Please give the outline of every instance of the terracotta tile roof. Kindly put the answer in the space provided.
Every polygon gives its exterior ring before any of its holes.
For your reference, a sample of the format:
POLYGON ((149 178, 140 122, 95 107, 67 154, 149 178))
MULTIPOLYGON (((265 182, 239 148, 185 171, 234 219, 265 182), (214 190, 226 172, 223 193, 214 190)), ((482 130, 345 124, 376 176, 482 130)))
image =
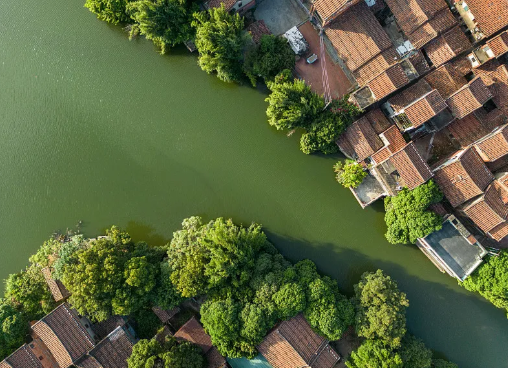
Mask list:
POLYGON ((61 367, 67 368, 84 355, 95 346, 93 338, 81 323, 77 312, 69 307, 68 303, 63 303, 31 327, 38 337, 42 340, 61 367))
POLYGON ((446 100, 453 114, 457 119, 461 119, 474 111, 482 107, 487 101, 493 97, 483 81, 482 77, 477 77, 468 84, 452 95, 446 100))
MULTIPOLYGON (((122 327, 118 327, 105 338, 97 344, 98 345, 87 354, 99 363, 101 368, 126 368, 127 366, 126 362, 132 353, 132 350, 135 340, 123 325, 122 327)), ((80 368, 80 362, 75 364, 80 368)))
POLYGON ((470 114, 463 118, 454 120, 448 127, 449 132, 453 135, 454 138, 458 140, 462 147, 466 147, 484 136, 489 132, 478 118, 475 113, 470 114))
POLYGON ((434 212, 442 217, 446 216, 448 213, 448 212, 445 208, 442 203, 433 203, 435 204, 431 204, 428 208, 429 210, 434 212))
POLYGON ((363 0, 316 0, 313 2, 313 6, 318 13, 322 21, 323 25, 325 25, 329 23, 339 15, 349 8, 351 6, 363 0))
POLYGON ((480 28, 486 37, 489 37, 504 27, 508 25, 508 1, 504 0, 468 0, 467 3, 477 22, 480 28))
POLYGON ((360 86, 364 86, 368 82, 396 63, 397 53, 388 36, 364 1, 352 6, 344 13, 326 28, 325 32, 332 44, 353 74, 360 86))
POLYGON ((392 125, 391 123, 381 110, 382 109, 374 109, 367 113, 365 116, 370 123, 376 134, 379 134, 383 132, 387 129, 392 125))
POLYGON ((263 35, 269 35, 272 33, 271 32, 268 28, 263 20, 258 20, 258 21, 251 23, 246 29, 246 30, 252 37, 254 42, 257 44, 259 43, 263 35))
POLYGON ((471 147, 460 152, 434 170, 434 179, 452 206, 456 207, 477 196, 483 194, 483 192, 494 178, 474 148, 471 147))
POLYGON ((201 348, 205 355, 212 347, 212 342, 210 336, 206 333, 204 329, 196 318, 192 317, 189 321, 182 326, 173 336, 179 340, 183 340, 188 341, 197 345, 201 348))
POLYGON ((237 0, 209 0, 206 4, 207 8, 216 8, 220 7, 223 2, 224 5, 226 10, 229 11, 232 9, 235 4, 236 4, 237 0))
POLYGON ((355 158, 359 161, 362 161, 370 156, 384 145, 377 135, 366 117, 362 117, 347 128, 343 135, 348 142, 354 154, 351 156, 355 158))
POLYGON ((41 270, 52 295, 55 301, 59 302, 67 298, 71 295, 70 293, 61 282, 60 280, 55 280, 52 276, 52 270, 48 267, 46 267, 41 270))
POLYGON ((101 364, 93 357, 88 355, 86 355, 86 356, 80 359, 75 365, 79 368, 103 368, 101 364))
POLYGON ((432 172, 427 164, 421 156, 413 143, 409 143, 406 147, 393 155, 390 160, 397 170, 404 183, 409 189, 413 189, 429 180, 433 176, 432 172))
POLYGON ((505 221, 508 214, 508 207, 503 203, 501 191, 505 190, 497 182, 493 182, 479 199, 475 200, 470 204, 467 204, 463 209, 466 214, 472 219, 479 228, 485 232, 488 232, 505 221))
POLYGON ((471 43, 458 25, 429 43, 424 48, 428 56, 434 65, 437 67, 445 63, 471 47, 471 43))
POLYGON ((415 48, 419 48, 445 30, 453 26, 456 22, 448 8, 447 3, 443 0, 422 0, 418 1, 398 0, 385 0, 403 31, 415 48), (439 19, 434 21, 435 16, 439 19), (444 22, 443 18, 448 20, 444 22))
POLYGON ((338 355, 329 345, 327 340, 321 336, 317 335, 301 314, 291 319, 282 322, 273 330, 268 335, 258 347, 260 352, 274 368, 290 368, 301 367, 324 368, 332 368, 340 359, 338 355))
POLYGON ((389 159, 392 154, 392 153, 388 147, 384 147, 375 153, 371 158, 374 164, 379 164, 389 159))
POLYGON ((448 63, 438 68, 426 76, 425 75, 425 79, 429 84, 432 88, 436 89, 440 93, 443 98, 447 98, 462 87, 467 84, 466 78, 460 75, 452 65, 448 63))
POLYGON ((497 57, 501 56, 507 52, 508 52, 508 32, 505 31, 499 35, 487 41, 487 45, 488 45, 496 57, 497 57))
POLYGON ((368 85, 372 92, 376 98, 376 100, 380 100, 404 86, 410 82, 409 78, 408 78, 400 64, 395 64, 369 82, 368 85))
POLYGON ((227 367, 227 363, 225 358, 220 354, 216 347, 212 347, 206 354, 205 356, 208 363, 206 368, 223 368, 227 367))
POLYGON ((422 125, 448 107, 447 105, 437 90, 433 90, 416 101, 409 105, 405 109, 405 113, 407 117, 414 127, 416 128, 422 125))
POLYGON ((508 236, 508 221, 507 223, 506 221, 489 231, 489 235, 495 240, 497 241, 501 241, 503 239, 507 236, 508 236))
POLYGON ((508 155, 508 125, 504 125, 503 127, 497 129, 493 132, 480 141, 475 144, 475 146, 481 158, 486 162, 493 162, 507 155, 508 155))
POLYGON ((169 310, 165 310, 158 307, 153 307, 152 309, 153 311, 157 316, 163 324, 165 324, 178 313, 180 312, 180 308, 178 307, 169 310))
POLYGON ((386 140, 388 149, 389 149, 391 153, 395 153, 402 149, 406 146, 406 142, 400 131, 397 126, 393 125, 392 126, 382 133, 382 135, 386 140))
POLYGON ((97 340, 101 340, 107 336, 118 327, 126 325, 125 319, 120 316, 110 316, 106 321, 96 323, 92 325, 92 329, 95 335, 97 340))
POLYGON ((428 93, 432 91, 431 86, 423 79, 414 84, 388 100, 389 103, 395 111, 395 112, 399 112, 407 106, 423 96, 428 93))
POLYGON ((424 74, 430 70, 430 67, 423 54, 420 50, 417 50, 416 52, 411 55, 408 59, 413 66, 416 70, 419 75, 423 75, 424 74))
POLYGON ((44 367, 28 346, 29 345, 24 344, 12 354, 0 362, 0 368, 44 368, 44 367))

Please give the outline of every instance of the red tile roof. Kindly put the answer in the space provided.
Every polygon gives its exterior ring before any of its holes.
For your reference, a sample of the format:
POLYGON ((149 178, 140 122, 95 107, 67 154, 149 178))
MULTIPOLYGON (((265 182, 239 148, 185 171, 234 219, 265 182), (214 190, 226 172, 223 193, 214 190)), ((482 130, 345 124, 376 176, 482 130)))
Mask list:
POLYGON ((477 196, 483 194, 483 192, 494 178, 474 148, 471 147, 458 153, 441 165, 434 169, 434 179, 447 199, 454 208, 477 196))
POLYGON ((32 326, 32 330, 44 343, 60 366, 67 368, 84 355, 95 346, 94 340, 88 331, 82 324, 76 311, 70 307, 67 303, 63 303, 39 321, 32 326))
POLYGON ((363 0, 315 0, 312 5, 319 15, 324 26, 334 20, 335 18, 346 10, 351 6, 363 0))
POLYGON ((392 154, 392 153, 388 147, 389 146, 386 146, 381 149, 374 154, 373 154, 371 158, 374 164, 379 164, 389 159, 392 154))
POLYGON ((508 31, 507 33, 506 31, 488 41, 487 40, 487 44, 493 52, 496 57, 497 57, 501 56, 507 52, 508 52, 508 31))
POLYGON ((383 132, 387 129, 392 125, 391 123, 381 110, 382 109, 374 109, 367 113, 365 116, 370 123, 374 130, 376 134, 379 134, 383 132))
POLYGON ((213 8, 217 8, 221 6, 221 4, 224 4, 226 10, 229 11, 231 10, 238 0, 209 0, 206 4, 206 5, 209 9, 213 8))
POLYGON ((424 48, 428 56, 434 65, 437 67, 447 62, 466 50, 471 47, 471 43, 458 25, 429 43, 424 48))
POLYGON ((461 119, 476 110, 482 107, 487 101, 493 97, 489 90, 486 86, 481 76, 475 78, 468 84, 452 95, 446 101, 451 109, 453 114, 457 119, 461 119))
POLYGON ((24 344, 12 354, 0 362, 0 368, 44 368, 44 367, 28 346, 29 345, 24 344))
POLYGON ((179 340, 183 340, 188 341, 197 345, 201 348, 204 354, 209 351, 212 347, 212 342, 210 336, 206 333, 204 329, 196 318, 192 317, 189 321, 182 326, 173 336, 179 340))
POLYGON ((41 270, 46 282, 55 301, 59 302, 67 298, 71 295, 70 293, 61 282, 60 280, 55 280, 52 276, 52 270, 48 267, 46 267, 41 270))
POLYGON ((428 93, 432 91, 432 89, 428 83, 423 79, 414 84, 388 100, 389 103, 392 107, 397 113, 399 112, 407 106, 420 98, 428 93))
POLYGON ((454 120, 448 127, 449 132, 453 135, 454 138, 458 140, 458 141, 462 147, 466 147, 484 136, 489 132, 478 118, 475 113, 470 114, 463 118, 454 120))
POLYGON ((153 307, 152 309, 162 323, 165 324, 178 313, 180 312, 180 308, 178 307, 172 308, 174 309, 167 310, 157 307, 153 307))
POLYGON ((503 222, 503 223, 497 226, 489 232, 489 234, 493 239, 497 241, 501 241, 503 239, 507 236, 508 236, 508 222, 503 222))
POLYGON ((387 146, 391 153, 395 153, 402 149, 406 146, 406 142, 400 131, 397 126, 393 125, 392 126, 382 133, 382 135, 386 140, 388 144, 387 145, 387 146))
POLYGON ((414 127, 416 128, 422 125, 429 120, 447 108, 447 105, 437 90, 433 90, 416 101, 409 105, 405 109, 405 113, 407 117, 414 127))
POLYGON ((416 70, 419 75, 423 75, 424 74, 430 70, 430 67, 423 54, 420 50, 418 50, 408 58, 410 62, 416 70))
POLYGON ((409 143, 406 147, 393 155, 390 160, 397 170, 406 187, 413 189, 429 180, 433 175, 429 167, 421 156, 413 143, 409 143))
POLYGON ((479 228, 485 232, 488 232, 505 221, 508 214, 508 208, 503 201, 502 196, 506 194, 501 192, 506 190, 495 181, 486 189, 485 194, 478 199, 467 205, 463 208, 464 212, 472 219, 479 228))
POLYGON ((124 318, 120 316, 111 316, 106 320, 101 322, 95 323, 91 326, 93 331, 96 336, 96 340, 101 340, 107 336, 118 327, 125 326, 126 322, 124 318))
POLYGON ((332 368, 340 359, 338 355, 329 345, 327 340, 323 337, 316 334, 301 314, 291 319, 283 322, 273 329, 258 347, 260 352, 274 368, 292 368, 299 367, 326 368, 332 368))
POLYGON ((425 75, 425 79, 429 84, 432 88, 436 89, 440 93, 443 98, 447 98, 462 87, 468 83, 465 77, 461 76, 459 72, 454 68, 452 64, 448 63, 438 68, 426 76, 425 75))
POLYGON ((493 162, 507 155, 508 155, 508 125, 504 125, 504 126, 497 129, 493 132, 480 141, 475 144, 475 146, 481 158, 486 162, 493 162))
POLYGON ((362 161, 370 156, 383 146, 383 144, 373 129, 369 121, 366 117, 362 117, 347 128, 339 140, 339 146, 349 155, 360 161, 362 161))
POLYGON ((467 3, 477 22, 480 28, 486 37, 489 37, 504 27, 508 25, 508 1, 504 0, 468 0, 467 3))
POLYGON ((225 368, 227 367, 227 363, 225 358, 220 354, 216 347, 212 347, 205 355, 207 362, 207 368, 225 368))
POLYGON ((377 100, 380 100, 404 86, 410 82, 409 78, 408 78, 400 64, 395 64, 369 82, 368 85, 377 100))
POLYGON ((354 75, 359 85, 363 86, 368 82, 396 63, 398 57, 397 53, 388 36, 364 1, 352 6, 344 13, 326 28, 325 32, 332 44, 354 75))
POLYGON ((268 28, 263 20, 258 20, 258 21, 251 23, 246 29, 246 30, 252 37, 254 42, 257 44, 259 43, 263 35, 269 35, 272 33, 271 32, 268 28))

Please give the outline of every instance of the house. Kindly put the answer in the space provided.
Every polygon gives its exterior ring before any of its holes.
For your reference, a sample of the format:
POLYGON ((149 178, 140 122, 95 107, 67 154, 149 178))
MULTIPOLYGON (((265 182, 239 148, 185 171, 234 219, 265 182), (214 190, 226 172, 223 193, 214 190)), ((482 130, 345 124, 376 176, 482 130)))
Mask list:
POLYGON ((212 345, 211 339, 199 322, 194 316, 189 321, 184 324, 174 335, 175 338, 180 341, 188 341, 200 347, 208 362, 207 368, 224 368, 228 367, 226 360, 218 351, 216 347, 212 345))
POLYGON ((483 261, 483 257, 488 253, 474 235, 470 233, 464 225, 454 216, 451 215, 444 220, 442 229, 432 233, 423 238, 418 239, 416 244, 425 255, 443 272, 445 272, 463 282, 483 261))
POLYGON ((470 147, 457 152, 451 157, 436 165, 434 169, 434 179, 447 199, 453 207, 457 207, 465 202, 483 194, 488 185, 493 181, 494 177, 481 158, 474 147, 470 147))
POLYGON ((462 147, 467 147, 473 143, 489 133, 488 127, 484 124, 482 120, 478 117, 476 113, 472 113, 461 119, 456 119, 448 126, 448 130, 453 137, 457 140, 462 147))
POLYGON ((293 368, 297 367, 322 368, 332 368, 341 358, 325 338, 319 335, 314 331, 306 320, 303 315, 299 314, 291 319, 280 323, 269 333, 257 348, 273 368, 293 368))
POLYGON ((430 86, 432 88, 438 91, 441 96, 446 99, 447 98, 468 83, 467 79, 457 71, 455 67, 450 63, 441 66, 425 76, 425 80, 430 86))
POLYGON ((458 25, 428 43, 424 48, 425 52, 433 65, 437 67, 442 65, 471 48, 471 43, 460 27, 458 25))
POLYGON ((505 0, 454 0, 453 2, 455 7, 461 16, 469 31, 476 40, 480 40, 483 38, 488 38, 508 25, 508 2, 505 0))
POLYGON ((499 58, 506 54, 508 51, 508 31, 505 31, 499 35, 487 41, 486 44, 492 52, 493 57, 499 58))
POLYGON ((495 171, 508 164, 508 125, 504 125, 497 128, 489 134, 477 141, 474 145, 480 156, 487 165, 487 166, 491 171, 495 171))
POLYGON ((27 344, 25 344, 0 362, 0 368, 46 368, 43 364, 39 357, 34 354, 27 344))
POLYGON ((255 44, 259 44, 260 40, 261 40, 262 36, 271 34, 271 32, 268 28, 263 20, 259 20, 250 24, 246 29, 247 32, 251 35, 253 40, 255 44))
POLYGON ((345 11, 351 6, 361 2, 362 0, 315 0, 312 3, 311 13, 313 10, 315 15, 319 19, 323 27, 324 27, 330 23, 341 14, 345 11))
POLYGON ((481 75, 472 80, 466 85, 450 96, 446 101, 450 108, 454 117, 460 119, 477 110, 483 107, 487 102, 493 98, 493 96, 487 87, 481 75))
POLYGON ((54 299, 57 303, 66 299, 71 295, 69 291, 65 287, 60 280, 55 280, 52 276, 52 269, 49 267, 44 267, 41 271, 47 284, 52 295, 54 299))
POLYGON ((362 117, 347 128, 345 132, 341 135, 337 141, 337 144, 343 153, 350 158, 358 161, 362 161, 369 157, 382 147, 383 147, 383 143, 373 128, 367 117, 362 117))
POLYGON ((204 3, 204 6, 206 9, 217 8, 224 4, 226 11, 231 12, 243 13, 252 8, 256 5, 256 0, 209 0, 204 3))
POLYGON ((125 326, 119 326, 103 339, 91 350, 83 357, 76 362, 75 366, 79 368, 127 368, 127 359, 131 356, 133 347, 136 342, 133 332, 125 326))
POLYGON ((167 310, 157 307, 153 307, 152 310, 162 323, 165 324, 169 323, 170 319, 174 317, 176 314, 180 312, 180 308, 178 307, 177 307, 167 310))

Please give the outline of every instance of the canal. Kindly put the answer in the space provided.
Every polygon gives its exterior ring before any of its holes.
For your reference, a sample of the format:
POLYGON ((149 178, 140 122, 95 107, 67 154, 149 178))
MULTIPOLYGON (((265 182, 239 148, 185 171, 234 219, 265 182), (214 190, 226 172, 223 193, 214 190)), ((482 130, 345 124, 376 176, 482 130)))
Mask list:
POLYGON ((382 206, 362 210, 349 192, 334 182, 332 166, 337 157, 307 156, 299 152, 297 137, 288 138, 268 126, 264 112, 266 105, 262 91, 223 83, 199 70, 195 57, 180 49, 167 56, 159 56, 150 43, 142 39, 130 42, 122 30, 99 21, 82 6, 83 0, 61 1, 3 0, 0 15, 0 278, 21 270, 28 258, 54 230, 74 227, 78 221, 83 221, 82 230, 91 237, 113 223, 125 228, 136 238, 159 244, 168 240, 183 218, 199 214, 207 219, 225 215, 246 224, 254 220, 263 224, 271 240, 292 260, 313 259, 322 271, 336 278, 348 294, 363 271, 382 268, 396 279, 409 298, 408 325, 411 332, 423 338, 427 345, 465 368, 508 368, 508 321, 504 313, 479 297, 460 288, 454 280, 442 274, 414 247, 394 246, 385 242, 382 206))

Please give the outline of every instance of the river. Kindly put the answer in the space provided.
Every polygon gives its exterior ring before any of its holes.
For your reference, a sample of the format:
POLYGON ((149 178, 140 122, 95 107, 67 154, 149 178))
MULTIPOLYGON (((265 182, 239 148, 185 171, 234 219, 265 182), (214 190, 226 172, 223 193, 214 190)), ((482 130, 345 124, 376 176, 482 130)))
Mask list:
POLYGON ((184 218, 191 215, 200 215, 207 219, 223 215, 245 224, 255 221, 263 224, 271 240, 292 260, 313 259, 322 271, 336 278, 348 294, 363 271, 381 268, 395 278, 410 300, 407 323, 410 331, 424 339, 427 345, 465 368, 508 368, 508 321, 504 313, 479 297, 460 288, 452 278, 442 274, 414 247, 389 245, 385 240, 382 205, 362 210, 349 191, 334 182, 332 166, 337 157, 307 156, 298 151, 298 137, 289 138, 268 126, 264 112, 266 105, 263 91, 223 83, 198 69, 195 56, 179 48, 169 56, 159 56, 150 42, 142 39, 130 42, 120 28, 100 22, 82 6, 83 1, 3 0, 0 15, 0 230, 0 279, 23 268, 28 258, 54 230, 74 227, 81 219, 83 233, 92 236, 113 223, 126 228, 135 238, 161 244, 168 240, 184 218))

